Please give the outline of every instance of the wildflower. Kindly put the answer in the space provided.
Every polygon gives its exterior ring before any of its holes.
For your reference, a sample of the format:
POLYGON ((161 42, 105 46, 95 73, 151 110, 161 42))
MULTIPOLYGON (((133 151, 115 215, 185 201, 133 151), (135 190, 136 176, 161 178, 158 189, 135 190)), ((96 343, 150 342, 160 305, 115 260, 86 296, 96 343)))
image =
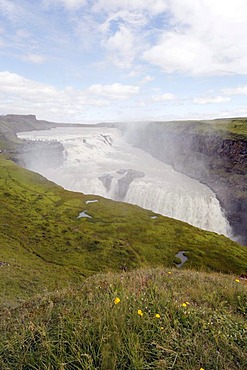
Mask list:
POLYGON ((119 302, 120 304, 120 298, 118 297, 117 296, 114 300, 114 304, 117 305, 119 302))
POLYGON ((171 271, 169 271, 168 274, 171 274, 171 271))
POLYGON ((181 306, 183 307, 187 307, 187 304, 186 303, 182 303, 181 306))
POLYGON ((204 370, 204 368, 200 368, 200 370, 204 370))
POLYGON ((160 317, 160 313, 159 315, 158 313, 154 316, 159 319, 160 317))
POLYGON ((138 309, 140 310, 137 311, 138 315, 143 316, 143 314, 142 310, 138 309))
POLYGON ((186 303, 185 301, 186 305, 190 305, 190 304, 187 300, 186 303))
POLYGON ((164 327, 162 326, 159 328, 162 330, 164 330, 164 327))
POLYGON ((241 281, 238 279, 234 280, 239 283, 241 281))

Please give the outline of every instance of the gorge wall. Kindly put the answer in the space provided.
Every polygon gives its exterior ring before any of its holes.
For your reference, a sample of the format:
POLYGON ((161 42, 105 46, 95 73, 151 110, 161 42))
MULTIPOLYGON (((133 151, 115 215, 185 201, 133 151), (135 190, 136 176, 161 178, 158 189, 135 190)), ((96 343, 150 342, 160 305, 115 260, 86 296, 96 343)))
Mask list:
POLYGON ((210 187, 214 192, 219 200, 238 242, 247 245, 247 138, 242 135, 238 135, 222 130, 218 130, 206 122, 176 122, 172 123, 158 122, 154 122, 144 125, 138 125, 130 130, 126 129, 125 133, 128 140, 134 145, 145 150, 157 158, 173 166, 176 170, 196 179, 210 187))

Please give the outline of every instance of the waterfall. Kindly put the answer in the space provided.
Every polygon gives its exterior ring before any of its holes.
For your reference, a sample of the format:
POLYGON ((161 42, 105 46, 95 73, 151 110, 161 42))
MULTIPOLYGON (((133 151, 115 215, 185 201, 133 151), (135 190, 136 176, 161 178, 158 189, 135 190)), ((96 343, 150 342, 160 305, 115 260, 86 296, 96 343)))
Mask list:
POLYGON ((64 163, 56 168, 50 168, 49 163, 45 166, 37 161, 30 160, 26 162, 26 167, 39 173, 69 190, 82 192, 86 194, 95 194, 112 199, 135 204, 160 214, 181 220, 195 226, 229 236, 230 232, 229 224, 225 218, 219 203, 215 195, 208 187, 185 175, 177 172, 170 166, 163 163, 143 150, 134 147, 127 143, 116 128, 96 127, 82 127, 73 127, 57 128, 45 131, 35 131, 17 134, 19 138, 37 141, 56 141, 62 143, 64 150, 64 163))
POLYGON ((139 183, 131 184, 125 200, 127 202, 137 204, 142 207, 167 216, 180 220, 185 221, 192 225, 197 226, 203 229, 213 231, 222 234, 228 235, 229 228, 226 220, 223 216, 218 201, 215 196, 210 195, 206 196, 202 196, 198 193, 193 194, 182 191, 176 191, 179 189, 169 189, 149 183, 145 183, 142 181, 137 182, 139 183))

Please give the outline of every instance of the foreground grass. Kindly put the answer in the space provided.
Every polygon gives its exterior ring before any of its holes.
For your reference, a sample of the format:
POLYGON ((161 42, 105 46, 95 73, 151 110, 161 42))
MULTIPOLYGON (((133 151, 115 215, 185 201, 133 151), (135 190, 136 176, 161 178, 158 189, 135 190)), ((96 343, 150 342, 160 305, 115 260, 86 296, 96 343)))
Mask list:
POLYGON ((27 302, 17 309, 12 310, 2 309, 0 327, 0 366, 2 370, 13 369, 100 369, 105 370, 124 369, 128 370, 159 369, 211 369, 226 370, 245 369, 247 365, 246 355, 247 345, 247 328, 245 318, 247 310, 247 291, 244 282, 236 281, 236 277, 213 273, 209 274, 190 270, 185 271, 170 269, 148 269, 129 273, 97 275, 88 279, 77 289, 65 290, 27 302))

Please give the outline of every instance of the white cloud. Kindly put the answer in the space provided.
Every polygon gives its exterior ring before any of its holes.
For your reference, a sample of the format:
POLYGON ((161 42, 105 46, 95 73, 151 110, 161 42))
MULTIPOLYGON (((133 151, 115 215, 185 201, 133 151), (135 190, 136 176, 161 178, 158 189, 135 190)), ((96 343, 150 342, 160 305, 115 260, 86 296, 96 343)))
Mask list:
POLYGON ((154 77, 149 76, 151 75, 147 75, 141 80, 141 84, 145 84, 150 82, 154 80, 154 77))
POLYGON ((31 36, 29 32, 25 29, 17 29, 15 36, 17 40, 27 39, 31 36))
POLYGON ((117 11, 125 9, 133 12, 133 11, 144 12, 149 12, 150 15, 155 15, 159 14, 163 12, 167 9, 167 5, 168 1, 164 0, 133 0, 99 0, 94 2, 93 10, 99 12, 99 11, 108 12, 117 12, 117 11))
POLYGON ((247 44, 244 36, 247 32, 247 2, 244 0, 226 1, 220 0, 200 0, 200 4, 195 0, 172 0, 169 8, 172 18, 170 30, 164 30, 158 41, 143 53, 143 58, 147 61, 162 68, 166 72, 170 73, 175 72, 197 75, 201 75, 205 74, 212 75, 216 74, 247 73, 247 44))
POLYGON ((13 96, 18 96, 27 98, 31 98, 35 96, 39 96, 42 100, 42 96, 47 97, 53 97, 57 95, 58 91, 53 86, 40 83, 27 79, 17 74, 6 71, 4 72, 0 72, 0 94, 13 94, 13 96))
POLYGON ((247 95, 247 85, 243 86, 241 86, 234 88, 226 88, 221 90, 221 92, 225 95, 247 95))
POLYGON ((24 61, 36 64, 43 64, 41 63, 45 62, 46 58, 44 56, 37 54, 29 54, 23 57, 23 59, 24 61))
POLYGON ((103 32, 110 32, 111 28, 111 26, 114 22, 116 23, 128 25, 132 27, 137 29, 141 27, 145 26, 148 21, 148 17, 144 14, 140 12, 136 13, 128 10, 121 10, 117 12, 109 15, 105 22, 103 22, 100 26, 100 30, 103 32))
POLYGON ((79 117, 92 108, 103 107, 107 107, 111 105, 113 100, 120 100, 131 98, 139 93, 139 87, 131 85, 123 85, 119 83, 108 85, 95 84, 84 90, 79 90, 67 85, 64 89, 58 89, 52 85, 42 83, 28 79, 18 74, 6 71, 0 73, 0 111, 2 114, 11 113, 19 113, 23 114, 34 113, 45 119, 52 119, 56 121, 67 122, 73 121, 75 117, 79 117))
POLYGON ((110 103, 105 98, 90 98, 86 92, 82 90, 77 90, 70 87, 63 89, 58 89, 53 86, 28 79, 20 75, 6 71, 4 72, 0 72, 0 109, 2 113, 18 113, 27 114, 32 112, 46 119, 53 119, 56 121, 61 120, 61 122, 67 121, 68 122, 74 119, 73 117, 79 116, 91 106, 100 107, 108 105, 110 103))
POLYGON ((43 0, 43 4, 46 6, 55 6, 59 5, 63 6, 69 10, 76 10, 81 7, 87 4, 87 0, 43 0))
POLYGON ((193 103, 196 104, 208 104, 223 103, 231 101, 231 98, 229 97, 220 96, 216 96, 214 97, 201 97, 193 99, 193 103))
POLYGON ((18 9, 16 5, 15 5, 13 1, 7 0, 0 0, 0 13, 1 13, 11 19, 15 17, 18 13, 18 9))
POLYGON ((101 46, 107 51, 110 60, 116 65, 121 68, 129 68, 133 66, 133 62, 138 58, 144 47, 145 50, 146 38, 148 37, 149 33, 148 29, 150 20, 164 12, 167 8, 167 1, 161 0, 134 0, 136 1, 128 0, 117 1, 115 0, 97 0, 91 9, 102 18, 105 20, 97 27, 102 34, 101 46))
POLYGON ((175 100, 175 98, 176 98, 174 94, 170 93, 163 93, 165 94, 157 95, 153 95, 151 99, 154 102, 165 102, 175 100))
POLYGON ((102 41, 101 45, 106 48, 110 55, 109 56, 112 62, 113 62, 120 67, 129 68, 131 65, 136 53, 137 45, 135 45, 135 39, 134 35, 131 30, 124 25, 120 25, 118 30, 115 34, 104 41, 102 41))
POLYGON ((106 97, 110 99, 127 99, 136 95, 139 93, 139 88, 138 86, 128 85, 123 85, 119 83, 114 83, 116 84, 109 85, 95 84, 88 88, 87 92, 94 94, 94 95, 98 95, 106 97))
POLYGON ((214 118, 224 118, 241 117, 246 117, 247 115, 247 111, 246 107, 242 107, 238 108, 235 108, 217 112, 217 114, 214 114, 214 118))
POLYGON ((164 71, 169 73, 176 72, 199 74, 207 73, 209 69, 212 69, 210 52, 203 43, 189 35, 181 35, 170 32, 163 36, 159 44, 146 51, 143 55, 146 60, 153 64, 160 66, 164 71))

